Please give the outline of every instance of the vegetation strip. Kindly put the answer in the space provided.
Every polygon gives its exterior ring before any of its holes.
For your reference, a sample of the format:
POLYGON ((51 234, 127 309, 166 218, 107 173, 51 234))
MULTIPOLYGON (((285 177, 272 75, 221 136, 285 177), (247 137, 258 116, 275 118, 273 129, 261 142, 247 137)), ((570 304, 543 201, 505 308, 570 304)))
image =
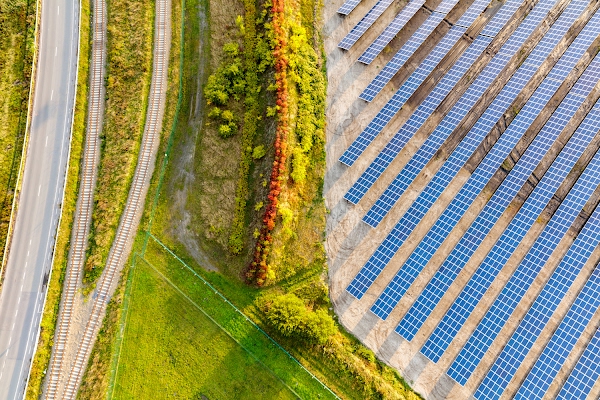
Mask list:
POLYGON ((114 0, 107 3, 107 30, 106 101, 101 139, 101 154, 98 169, 98 173, 87 256, 85 262, 83 281, 86 286, 85 294, 92 291, 106 264, 108 255, 122 214, 133 179, 143 134, 148 102, 152 69, 152 41, 154 17, 154 2, 114 0))
POLYGON ((8 250, 7 243, 12 217, 14 213, 17 188, 25 147, 30 99, 33 88, 32 79, 34 68, 35 45, 37 28, 37 8, 38 4, 36 0, 17 2, 6 2, 0 9, 0 91, 3 95, 0 99, 0 183, 0 251, 0 275, 3 270, 6 255, 8 250))

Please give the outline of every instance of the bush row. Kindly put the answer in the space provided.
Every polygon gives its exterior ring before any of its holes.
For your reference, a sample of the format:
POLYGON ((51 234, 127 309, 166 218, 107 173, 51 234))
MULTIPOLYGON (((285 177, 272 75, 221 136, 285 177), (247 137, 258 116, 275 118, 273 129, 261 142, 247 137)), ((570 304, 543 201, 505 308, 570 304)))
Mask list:
POLYGON ((272 22, 270 26, 272 33, 273 56, 275 63, 276 95, 276 105, 277 125, 274 146, 276 150, 270 177, 268 201, 262 221, 263 225, 261 229, 258 241, 255 247, 253 258, 247 270, 246 277, 248 282, 261 287, 269 276, 269 268, 267 262, 272 240, 271 233, 275 227, 279 194, 281 193, 282 174, 284 174, 287 155, 287 137, 289 126, 288 83, 287 71, 289 62, 286 53, 287 42, 286 38, 284 8, 284 0, 273 0, 271 11, 272 22))

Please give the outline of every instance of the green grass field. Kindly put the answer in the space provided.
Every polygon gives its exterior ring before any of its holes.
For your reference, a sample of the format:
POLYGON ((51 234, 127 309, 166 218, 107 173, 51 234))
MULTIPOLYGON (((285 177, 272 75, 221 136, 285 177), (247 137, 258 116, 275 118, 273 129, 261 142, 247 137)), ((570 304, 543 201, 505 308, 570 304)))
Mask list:
POLYGON ((122 343, 117 350, 118 366, 113 394, 115 398, 192 398, 203 394, 210 398, 288 398, 319 399, 335 397, 254 324, 238 311, 201 278, 152 238, 144 254, 153 264, 138 258, 132 271, 132 281, 129 293, 130 306, 127 313, 122 343), (172 394, 168 388, 178 388, 172 394))
MULTIPOLYGON (((297 396, 260 361, 224 332, 219 326, 203 313, 196 302, 176 288, 148 264, 141 261, 136 263, 133 273, 130 307, 120 353, 116 382, 112 398, 117 399, 200 399, 203 395, 210 399, 226 398, 253 399, 275 398, 280 399, 291 399, 297 396)), ((201 302, 203 294, 196 290, 189 294, 201 302)))

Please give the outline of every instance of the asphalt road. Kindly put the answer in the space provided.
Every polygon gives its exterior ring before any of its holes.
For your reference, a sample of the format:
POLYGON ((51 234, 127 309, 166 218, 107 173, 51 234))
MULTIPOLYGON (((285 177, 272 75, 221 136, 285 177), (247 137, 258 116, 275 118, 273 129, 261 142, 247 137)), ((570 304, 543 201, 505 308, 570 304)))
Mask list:
POLYGON ((69 149, 76 78, 79 8, 78 0, 42 0, 39 56, 29 142, 18 212, 3 285, 0 295, 0 400, 23 398, 33 355, 39 332, 39 325, 46 292, 46 286, 51 267, 54 244, 60 213, 69 149))

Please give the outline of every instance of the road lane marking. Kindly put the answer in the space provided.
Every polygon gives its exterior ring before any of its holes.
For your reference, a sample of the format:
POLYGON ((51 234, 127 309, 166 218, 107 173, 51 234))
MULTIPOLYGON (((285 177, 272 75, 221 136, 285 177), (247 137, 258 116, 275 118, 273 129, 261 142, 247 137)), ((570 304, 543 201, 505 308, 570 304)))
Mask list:
POLYGON ((60 6, 58 6, 57 9, 58 9, 57 14, 58 16, 60 13, 60 6))
POLYGON ((51 95, 50 99, 52 102, 53 96, 53 90, 51 90, 51 95))
POLYGON ((41 189, 41 185, 40 183, 38 190, 38 198, 40 195, 41 189))
POLYGON ((47 147, 48 139, 48 135, 46 135, 45 143, 45 147, 47 147))
POLYGON ((57 45, 55 48, 55 58, 57 55, 57 45))

